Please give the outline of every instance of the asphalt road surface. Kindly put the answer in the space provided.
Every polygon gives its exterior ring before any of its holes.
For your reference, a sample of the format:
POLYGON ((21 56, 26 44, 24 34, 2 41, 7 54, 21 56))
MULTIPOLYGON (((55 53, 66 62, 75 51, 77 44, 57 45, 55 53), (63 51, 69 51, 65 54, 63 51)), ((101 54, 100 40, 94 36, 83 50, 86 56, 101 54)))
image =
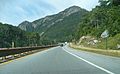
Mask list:
POLYGON ((40 52, 34 54, 18 59, 14 60, 11 62, 5 63, 0 65, 0 74, 120 74, 120 58, 113 57, 109 56, 102 55, 88 52, 75 50, 67 46, 61 47, 60 46, 58 47, 50 48, 50 49, 40 52))

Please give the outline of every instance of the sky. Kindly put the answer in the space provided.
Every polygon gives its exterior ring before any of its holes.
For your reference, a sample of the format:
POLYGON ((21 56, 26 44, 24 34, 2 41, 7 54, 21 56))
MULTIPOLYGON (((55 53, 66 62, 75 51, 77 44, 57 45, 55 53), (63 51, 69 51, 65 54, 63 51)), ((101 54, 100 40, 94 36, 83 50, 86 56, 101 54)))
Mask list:
POLYGON ((98 0, 0 0, 0 22, 15 25, 13 26, 18 26, 21 22, 25 21, 29 21, 31 22, 35 20, 39 19, 48 15, 50 15, 58 13, 58 12, 62 11, 67 8, 75 5, 90 11, 97 5, 98 5, 98 0))

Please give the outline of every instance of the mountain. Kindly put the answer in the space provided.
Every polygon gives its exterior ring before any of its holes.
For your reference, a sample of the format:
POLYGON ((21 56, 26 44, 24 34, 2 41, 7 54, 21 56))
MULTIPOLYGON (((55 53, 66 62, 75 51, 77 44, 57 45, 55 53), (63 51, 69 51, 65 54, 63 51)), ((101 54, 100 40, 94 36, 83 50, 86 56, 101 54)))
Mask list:
POLYGON ((23 21, 25 22, 22 22, 19 26, 20 29, 30 32, 32 32, 34 28, 32 25, 32 23, 27 21, 23 21), (25 25, 22 25, 23 24, 25 25))
POLYGON ((78 24, 81 20, 88 12, 88 11, 77 6, 73 6, 71 7, 70 7, 61 12, 60 12, 57 14, 52 15, 44 17, 44 18, 39 19, 32 22, 25 21, 20 24, 19 25, 18 27, 23 30, 31 32, 38 32, 41 36, 41 33, 43 37, 49 40, 58 41, 67 41, 71 40, 76 28, 77 28, 78 24))

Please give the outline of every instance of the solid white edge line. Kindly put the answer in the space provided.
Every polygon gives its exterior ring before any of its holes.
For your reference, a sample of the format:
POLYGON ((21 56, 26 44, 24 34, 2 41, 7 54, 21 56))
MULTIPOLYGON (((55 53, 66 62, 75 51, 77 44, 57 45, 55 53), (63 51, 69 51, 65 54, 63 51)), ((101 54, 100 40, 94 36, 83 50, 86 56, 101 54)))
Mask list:
POLYGON ((109 74, 116 74, 108 70, 97 65, 89 61, 84 59, 85 58, 81 58, 81 57, 74 54, 68 51, 64 48, 62 48, 64 51, 68 53, 81 60, 97 68, 109 74))

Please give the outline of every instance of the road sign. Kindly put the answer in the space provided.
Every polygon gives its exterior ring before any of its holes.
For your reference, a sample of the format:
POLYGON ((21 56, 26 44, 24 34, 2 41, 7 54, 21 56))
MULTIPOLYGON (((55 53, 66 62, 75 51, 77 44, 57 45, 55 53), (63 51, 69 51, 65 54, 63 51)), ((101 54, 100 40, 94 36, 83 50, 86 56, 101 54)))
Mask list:
POLYGON ((106 38, 110 35, 109 34, 108 30, 105 30, 101 35, 102 38, 106 38))

